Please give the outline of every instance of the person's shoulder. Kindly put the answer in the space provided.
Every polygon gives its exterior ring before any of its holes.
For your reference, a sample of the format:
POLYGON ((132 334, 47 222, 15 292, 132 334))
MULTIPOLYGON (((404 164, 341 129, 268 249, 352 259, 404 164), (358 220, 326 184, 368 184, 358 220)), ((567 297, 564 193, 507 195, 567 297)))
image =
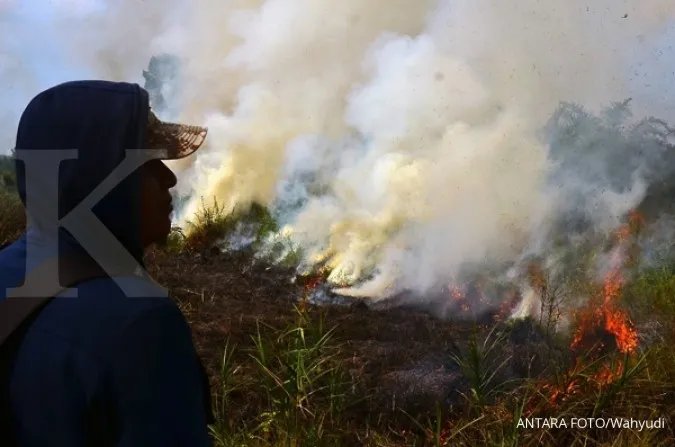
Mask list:
POLYGON ((49 303, 34 322, 33 326, 36 331, 58 335, 62 338, 96 350, 104 346, 114 344, 116 339, 124 330, 128 326, 141 317, 156 308, 161 313, 166 312, 182 314, 174 300, 158 285, 144 278, 131 277, 100 278, 88 280, 74 288, 77 292, 76 297, 63 292, 49 303))
POLYGON ((93 311, 100 309, 104 310, 108 318, 114 317, 122 322, 144 312, 154 308, 177 308, 176 304, 170 297, 167 290, 153 281, 142 277, 132 276, 93 279, 80 284, 77 288, 78 297, 83 297, 83 310, 89 309, 93 311))
POLYGON ((21 239, 12 243, 5 245, 0 248, 0 286, 2 289, 0 292, 0 297, 3 297, 6 292, 6 288, 15 286, 19 281, 22 276, 25 262, 24 249, 24 243, 21 239))
POLYGON ((89 293, 95 291, 105 291, 106 295, 111 298, 117 298, 121 297, 128 298, 168 298, 168 293, 166 289, 148 277, 133 275, 122 276, 95 278, 80 283, 77 287, 85 293, 89 293))

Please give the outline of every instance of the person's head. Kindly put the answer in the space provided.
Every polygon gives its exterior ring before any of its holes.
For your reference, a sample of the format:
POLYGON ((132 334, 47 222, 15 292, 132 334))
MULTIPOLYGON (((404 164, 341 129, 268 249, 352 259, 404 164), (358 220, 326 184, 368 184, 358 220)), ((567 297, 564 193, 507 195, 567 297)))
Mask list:
MULTIPOLYGON (((166 243, 171 230, 171 214, 173 210, 172 196, 169 190, 176 185, 177 179, 173 172, 159 159, 154 159, 144 164, 140 169, 141 185, 141 240, 144 248, 156 243, 161 245, 166 243)), ((148 149, 164 149, 168 150, 167 159, 178 159, 186 157, 196 151, 202 145, 208 130, 204 127, 183 125, 163 122, 150 110, 148 114, 146 133, 146 144, 148 149)))
POLYGON ((203 127, 161 122, 150 109, 148 92, 136 84, 104 81, 75 81, 58 85, 42 92, 29 103, 21 117, 16 138, 16 152, 19 159, 31 159, 30 166, 17 159, 17 187, 26 207, 30 225, 42 232, 55 226, 53 208, 58 202, 58 219, 74 215, 80 204, 108 183, 110 192, 88 205, 102 226, 90 221, 77 236, 63 229, 59 230, 59 247, 66 245, 77 250, 89 236, 89 246, 95 241, 112 240, 105 235, 112 234, 118 242, 100 249, 105 253, 119 252, 119 242, 141 264, 144 249, 154 243, 164 243, 170 230, 171 196, 169 191, 176 183, 176 177, 162 161, 184 158, 195 152, 203 143, 208 129, 203 127), (130 171, 122 171, 125 164, 136 159, 138 149, 161 149, 165 151, 160 159, 137 158, 146 162, 141 166, 134 162, 130 171), (62 154, 77 149, 76 157, 62 154), (53 179, 56 171, 58 175, 58 184, 53 179))

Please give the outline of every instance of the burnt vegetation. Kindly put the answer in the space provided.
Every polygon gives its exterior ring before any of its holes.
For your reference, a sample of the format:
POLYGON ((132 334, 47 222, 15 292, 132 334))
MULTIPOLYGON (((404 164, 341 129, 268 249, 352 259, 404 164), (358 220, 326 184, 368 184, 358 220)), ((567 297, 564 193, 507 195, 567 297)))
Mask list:
MULTIPOLYGON (((187 227, 173 231, 168 246, 155 248, 146 255, 150 273, 168 288, 190 322, 196 344, 211 377, 217 421, 211 428, 217 446, 319 446, 327 445, 410 446, 501 446, 578 445, 645 446, 674 445, 675 359, 671 352, 675 337, 675 283, 668 215, 674 183, 675 154, 669 124, 653 118, 629 125, 630 103, 624 100, 595 115, 575 104, 561 104, 541 136, 550 141, 551 157, 558 165, 552 186, 573 178, 620 192, 631 189, 636 174, 650 181, 646 199, 610 234, 598 234, 585 210, 591 198, 581 190, 569 189, 570 204, 551 236, 550 250, 556 252, 555 268, 532 258, 523 278, 536 298, 532 317, 509 318, 526 295, 518 287, 490 284, 489 275, 464 288, 451 286, 439 292, 449 310, 445 318, 411 306, 370 306, 359 300, 334 303, 325 284, 326 272, 299 275, 296 269, 302 255, 295 247, 282 246, 270 256, 259 256, 264 241, 279 228, 270 210, 257 204, 226 214, 217 202, 204 201, 201 211, 187 227), (661 429, 570 428, 571 418, 623 418, 643 420, 666 419, 661 429), (540 422, 537 428, 521 426, 526 417, 567 419, 567 429, 540 422), (489 315, 472 312, 481 300, 493 300, 489 315), (607 258, 608 271, 598 276, 593 269, 600 258, 607 258)), ((3 182, 0 243, 11 242, 22 232, 25 219, 11 180, 3 182)), ((2 178, 12 177, 12 160, 1 160, 2 178)))

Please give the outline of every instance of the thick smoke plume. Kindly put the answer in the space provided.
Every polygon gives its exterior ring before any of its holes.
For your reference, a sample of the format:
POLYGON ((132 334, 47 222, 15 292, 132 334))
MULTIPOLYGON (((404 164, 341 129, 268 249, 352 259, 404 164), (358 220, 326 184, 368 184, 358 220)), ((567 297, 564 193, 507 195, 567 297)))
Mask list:
MULTIPOLYGON (((204 200, 214 197, 230 211, 257 202, 271 207, 285 226, 281 233, 303 249, 305 266, 327 265, 342 294, 384 298, 405 289, 421 293, 481 267, 512 264, 531 254, 542 254, 561 215, 580 214, 596 228, 609 229, 644 197, 660 155, 648 154, 627 167, 611 146, 618 139, 599 139, 603 146, 582 156, 556 156, 551 141, 566 148, 559 134, 546 130, 560 101, 581 104, 593 112, 629 96, 636 114, 666 115, 662 92, 665 57, 655 58, 675 16, 675 3, 662 0, 535 1, 459 0, 324 0, 138 1, 126 0, 95 8, 74 28, 70 11, 50 21, 48 43, 68 63, 4 64, 0 71, 5 82, 22 82, 21 91, 33 91, 47 81, 36 74, 60 72, 63 77, 137 78, 151 54, 160 51, 177 55, 182 65, 178 114, 183 121, 205 121, 210 127, 209 143, 197 157, 173 164, 181 174, 180 192, 189 198, 179 221, 190 219, 204 200)), ((9 23, 14 33, 27 23, 37 29, 38 23, 16 18, 15 6, 0 8, 0 23, 9 23)), ((36 63, 40 59, 2 41, 0 58, 21 57, 36 63)), ((558 133, 575 114, 570 110, 556 122, 558 133)), ((576 139, 567 152, 577 152, 584 143, 576 139)), ((603 132, 622 132, 608 123, 603 132)), ((10 111, 18 112, 16 99, 10 111)))

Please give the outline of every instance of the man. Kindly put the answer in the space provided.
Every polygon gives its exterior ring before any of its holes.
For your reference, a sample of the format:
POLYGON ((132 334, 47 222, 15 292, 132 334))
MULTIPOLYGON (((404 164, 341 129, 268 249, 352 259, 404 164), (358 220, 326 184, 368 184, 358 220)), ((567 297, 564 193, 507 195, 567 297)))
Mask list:
POLYGON ((127 175, 117 176, 111 191, 91 208, 103 227, 84 222, 78 233, 59 228, 54 232, 49 197, 58 197, 58 219, 63 218, 92 193, 139 149, 166 149, 165 159, 183 158, 198 149, 206 136, 206 128, 163 123, 150 111, 147 91, 134 84, 99 81, 79 81, 62 84, 42 92, 31 101, 21 117, 16 140, 17 160, 17 186, 30 220, 24 237, 0 251, 0 303, 14 287, 41 287, 40 276, 34 273, 51 258, 78 259, 82 268, 103 273, 77 283, 77 297, 66 297, 65 292, 48 302, 26 329, 13 359, 9 381, 9 400, 14 441, 19 446, 211 446, 207 426, 212 420, 207 381, 192 342, 190 329, 178 307, 144 272, 143 251, 155 243, 165 243, 170 231, 172 206, 169 190, 176 185, 176 176, 158 159, 151 159, 127 175), (77 148, 76 156, 59 162, 57 192, 51 191, 46 179, 55 168, 53 154, 77 148), (91 254, 91 239, 107 245, 91 254), (120 251, 104 237, 113 234, 120 251), (89 239, 89 248, 80 241, 89 239))

